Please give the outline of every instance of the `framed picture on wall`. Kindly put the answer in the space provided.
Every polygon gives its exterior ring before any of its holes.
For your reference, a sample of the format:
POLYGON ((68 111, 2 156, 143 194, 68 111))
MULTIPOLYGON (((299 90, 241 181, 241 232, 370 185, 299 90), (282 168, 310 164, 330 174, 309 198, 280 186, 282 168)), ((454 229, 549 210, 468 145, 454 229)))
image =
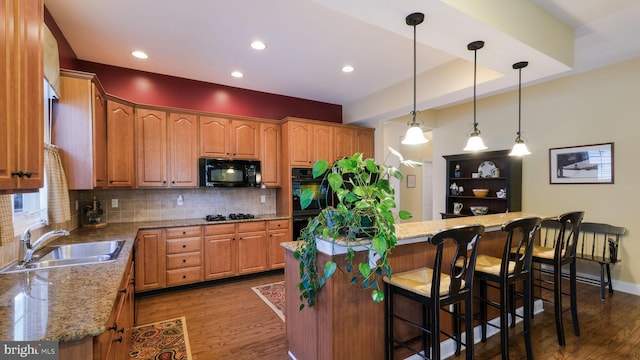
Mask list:
POLYGON ((553 148, 549 149, 550 179, 551 184, 614 184, 614 159, 613 155, 614 143, 604 143, 602 144, 587 145, 558 148, 553 148))
POLYGON ((416 176, 414 175, 407 175, 407 187, 410 188, 415 188, 416 186, 416 176))

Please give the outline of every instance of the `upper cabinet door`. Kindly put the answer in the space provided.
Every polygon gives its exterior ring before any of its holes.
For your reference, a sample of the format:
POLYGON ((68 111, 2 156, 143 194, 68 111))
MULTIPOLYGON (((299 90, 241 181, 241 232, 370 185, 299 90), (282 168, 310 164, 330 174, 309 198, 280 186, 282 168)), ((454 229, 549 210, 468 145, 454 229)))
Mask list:
POLYGON ((135 165, 134 142, 134 131, 135 127, 134 108, 126 104, 110 100, 107 100, 107 166, 108 188, 133 188, 135 185, 135 165))
POLYGON ((339 127, 334 127, 334 131, 333 135, 334 137, 335 149, 334 160, 340 159, 344 157, 349 157, 353 155, 354 151, 354 136, 355 132, 353 128, 339 127))
POLYGON ((161 111, 137 108, 136 114, 137 183, 138 187, 168 187, 167 176, 167 112, 161 111))
POLYGON ((311 166, 316 161, 320 159, 327 161, 331 164, 334 158, 334 147, 332 126, 326 125, 321 125, 313 124, 313 133, 311 142, 313 147, 313 152, 311 166))
POLYGON ((0 61, 1 70, 0 81, 2 88, 0 95, 0 173, 0 192, 11 192, 25 190, 35 190, 43 186, 44 129, 43 86, 43 22, 44 6, 41 0, 26 1, 16 0, 2 0, 0 4, 0 22, 3 26, 0 30, 3 52, 0 61))
POLYGON ((259 160, 260 156, 260 137, 259 135, 260 123, 255 121, 247 120, 233 120, 231 123, 231 157, 237 159, 259 160))
POLYGON ((225 118, 205 116, 200 116, 199 119, 200 143, 200 157, 219 158, 229 158, 231 145, 230 144, 230 120, 225 118))
POLYGON ((312 148, 313 150, 312 141, 312 125, 307 123, 297 122, 292 121, 287 124, 289 131, 289 146, 290 162, 291 166, 308 167, 312 166, 312 148))
POLYGON ((92 83, 92 93, 93 105, 92 109, 93 129, 93 149, 94 147, 93 166, 94 172, 93 176, 94 182, 93 186, 96 188, 102 188, 107 187, 107 143, 106 104, 104 94, 98 89, 96 85, 92 83))
POLYGON ((279 124, 265 123, 261 123, 261 167, 262 183, 268 187, 281 187, 281 168, 282 164, 281 145, 281 127, 279 124))
POLYGON ((169 161, 170 183, 170 187, 194 187, 198 186, 198 149, 197 145, 198 133, 197 115, 171 113, 169 119, 168 137, 169 151, 168 157, 169 161))
POLYGON ((363 158, 375 158, 375 129, 369 128, 355 128, 355 151, 363 153, 363 158))

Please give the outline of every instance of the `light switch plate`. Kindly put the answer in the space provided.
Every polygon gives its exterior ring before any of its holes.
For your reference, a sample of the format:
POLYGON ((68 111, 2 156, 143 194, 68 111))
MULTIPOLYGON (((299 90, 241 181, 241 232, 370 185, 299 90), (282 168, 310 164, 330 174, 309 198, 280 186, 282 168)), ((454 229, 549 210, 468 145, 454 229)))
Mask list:
POLYGON ((114 208, 118 208, 118 199, 112 199, 112 202, 111 207, 114 208))
POLYGON ((261 195, 260 198, 261 203, 265 203, 266 201, 266 197, 265 195, 261 195))

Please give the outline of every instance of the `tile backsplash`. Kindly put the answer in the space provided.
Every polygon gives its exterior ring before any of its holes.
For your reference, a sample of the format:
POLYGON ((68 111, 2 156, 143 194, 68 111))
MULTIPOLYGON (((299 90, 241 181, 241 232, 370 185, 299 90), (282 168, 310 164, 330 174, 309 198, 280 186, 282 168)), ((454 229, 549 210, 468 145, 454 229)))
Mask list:
MULTIPOLYGON (((276 210, 275 198, 276 194, 274 189, 244 188, 191 188, 187 189, 177 189, 93 190, 71 191, 70 198, 79 200, 79 215, 82 219, 83 209, 86 204, 91 204, 95 196, 104 212, 100 221, 113 223, 201 218, 210 214, 216 214, 227 215, 231 213, 250 213, 257 216, 268 214, 275 214, 276 210), (179 196, 182 200, 182 204, 179 204, 179 196), (261 202, 263 196, 265 201, 261 202)), ((72 213, 75 206, 75 202, 72 206, 72 213)))

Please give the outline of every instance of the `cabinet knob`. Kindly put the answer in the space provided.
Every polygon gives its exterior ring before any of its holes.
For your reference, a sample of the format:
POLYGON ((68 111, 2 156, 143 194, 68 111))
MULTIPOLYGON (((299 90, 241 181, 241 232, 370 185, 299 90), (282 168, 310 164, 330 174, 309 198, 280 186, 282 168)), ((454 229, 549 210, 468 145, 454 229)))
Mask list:
POLYGON ((166 184, 166 180, 162 180, 164 181, 161 183, 166 184))
POLYGON ((172 184, 175 184, 175 181, 171 181, 172 184))
POLYGON ((185 279, 186 279, 186 275, 183 275, 182 278, 185 279))
POLYGON ((183 259, 182 262, 185 263, 186 263, 186 259, 183 259))
POLYGON ((185 235, 186 233, 186 231, 183 231, 182 234, 185 235))
POLYGON ((182 248, 186 248, 186 244, 184 244, 183 243, 182 248))

